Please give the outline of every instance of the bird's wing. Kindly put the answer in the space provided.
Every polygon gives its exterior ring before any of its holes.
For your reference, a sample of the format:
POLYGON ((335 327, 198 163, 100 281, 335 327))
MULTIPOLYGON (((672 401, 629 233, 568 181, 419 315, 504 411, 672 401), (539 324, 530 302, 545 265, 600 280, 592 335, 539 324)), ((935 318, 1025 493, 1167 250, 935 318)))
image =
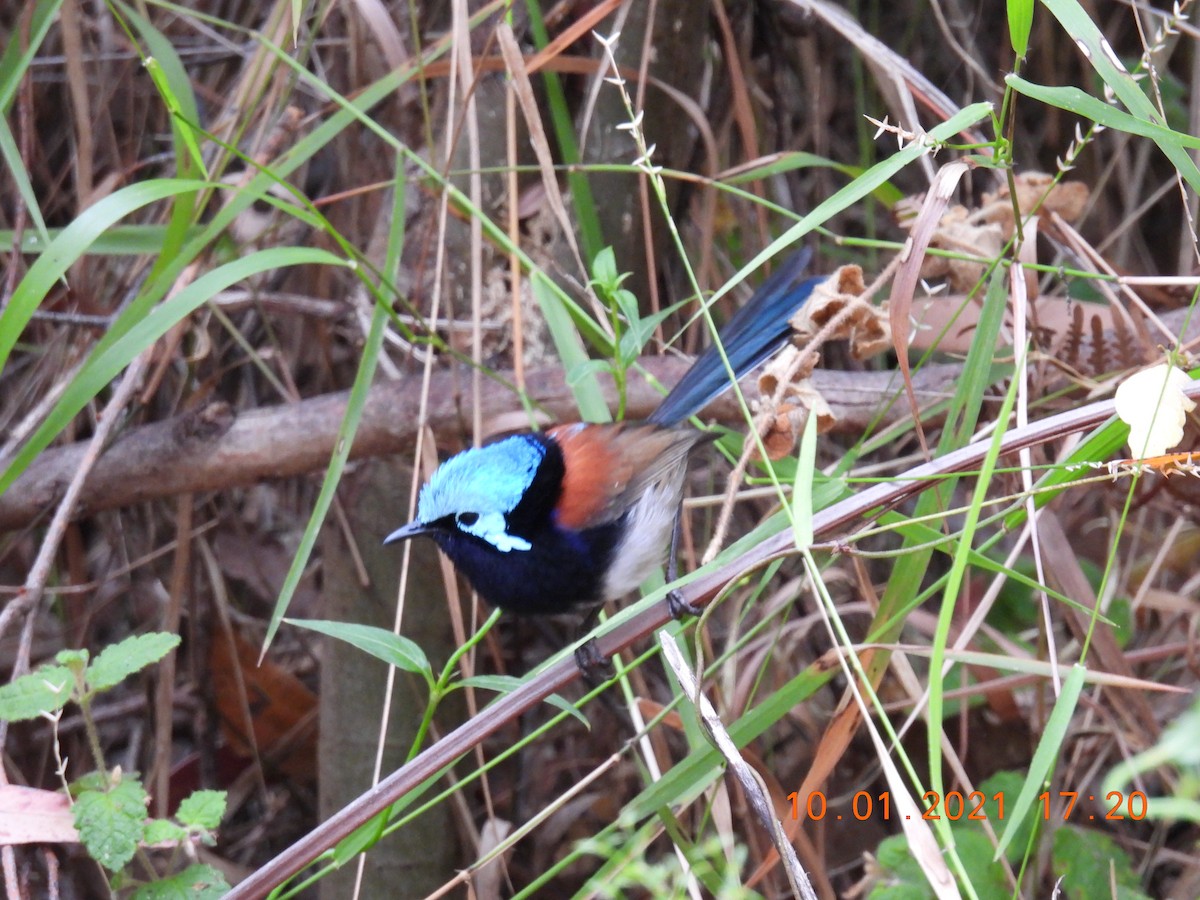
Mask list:
POLYGON ((684 465, 684 459, 693 446, 705 437, 704 433, 688 428, 668 428, 647 424, 616 423, 609 425, 564 425, 548 432, 561 446, 564 463, 564 475, 560 497, 556 508, 559 525, 575 530, 594 527, 617 519, 636 503, 648 486, 669 478, 684 465))

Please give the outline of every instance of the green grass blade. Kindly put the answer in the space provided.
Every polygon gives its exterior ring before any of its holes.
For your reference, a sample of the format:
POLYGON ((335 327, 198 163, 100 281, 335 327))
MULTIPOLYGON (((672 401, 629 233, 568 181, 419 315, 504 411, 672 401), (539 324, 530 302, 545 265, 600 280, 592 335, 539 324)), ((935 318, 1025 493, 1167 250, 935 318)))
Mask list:
POLYGON ((15 184, 18 193, 32 220, 36 234, 26 236, 33 239, 39 249, 49 244, 51 239, 48 231, 26 167, 17 146, 6 117, 0 115, 0 153, 15 184))
POLYGON ((1026 779, 1008 817, 1008 823, 999 839, 994 858, 999 859, 1013 839, 1026 815, 1049 780, 1054 766, 1067 742, 1068 735, 1086 674, 1086 668, 1077 664, 1071 668, 1063 682, 1061 693, 1049 718, 1030 765, 1026 779))
MULTIPOLYGON (((376 370, 389 316, 389 308, 382 302, 376 302, 370 327, 339 431, 337 444, 326 471, 318 497, 277 599, 263 644, 263 652, 269 646, 301 580, 345 467, 376 370)), ((397 269, 404 245, 404 210, 406 191, 401 154, 397 156, 390 229, 384 271, 389 279, 397 269)))
POLYGON ((93 242, 117 221, 149 204, 207 187, 206 181, 159 179, 125 187, 104 198, 82 212, 46 249, 33 264, 14 292, 9 304, 0 315, 0 370, 4 366, 19 337, 41 301, 68 269, 86 253, 93 242))
POLYGON ((3 51, 0 55, 0 115, 7 115, 17 91, 33 60, 37 55, 51 27, 58 19, 63 0, 38 0, 29 22, 28 38, 20 40, 12 39, 14 32, 10 31, 3 51))
MULTIPOLYGON (((237 282, 269 270, 303 264, 345 265, 345 259, 315 248, 297 247, 263 250, 232 262, 202 276, 167 301, 154 308, 111 345, 96 350, 68 387, 44 421, 15 456, 0 476, 0 493, 5 492, 29 464, 58 434, 85 405, 102 390, 138 355, 150 346, 168 330, 214 296, 237 282)), ((156 182, 134 187, 152 186, 156 182)))
POLYGON ((1018 59, 1024 58, 1027 53, 1034 12, 1034 0, 1007 0, 1006 4, 1011 45, 1018 59))
POLYGON ((295 554, 276 603, 263 644, 263 653, 270 645, 302 576, 339 483, 359 424, 376 368, 388 318, 388 310, 381 304, 376 304, 362 357, 338 433, 338 438, 309 521, 295 554))
POLYGON ((1173 132, 1141 87, 1117 57, 1112 47, 1077 0, 1043 0, 1044 5, 1055 17, 1084 54, 1099 76, 1117 98, 1135 118, 1165 129, 1172 135, 1164 139, 1149 135, 1168 158, 1179 175, 1185 179, 1194 191, 1200 191, 1200 170, 1173 132))

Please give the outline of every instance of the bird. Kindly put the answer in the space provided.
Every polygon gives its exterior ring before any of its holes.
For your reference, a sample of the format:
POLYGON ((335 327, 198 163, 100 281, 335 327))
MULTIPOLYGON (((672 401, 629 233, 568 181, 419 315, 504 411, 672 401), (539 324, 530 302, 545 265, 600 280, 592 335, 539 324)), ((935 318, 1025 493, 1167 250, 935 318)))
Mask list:
MULTIPOLYGON (((645 421, 562 424, 544 431, 519 432, 455 454, 440 465, 420 491, 415 519, 384 538, 387 545, 422 536, 432 538, 479 595, 492 606, 521 615, 553 615, 572 612, 590 613, 589 623, 604 603, 629 595, 662 566, 670 544, 672 562, 689 451, 711 436, 686 422, 730 386, 729 374, 715 344, 704 351, 645 421)), ((790 319, 822 278, 802 278, 811 254, 806 248, 786 260, 733 316, 719 334, 731 370, 740 378, 784 345, 791 333, 790 319)), ((666 600, 673 617, 699 612, 673 591, 666 600)))

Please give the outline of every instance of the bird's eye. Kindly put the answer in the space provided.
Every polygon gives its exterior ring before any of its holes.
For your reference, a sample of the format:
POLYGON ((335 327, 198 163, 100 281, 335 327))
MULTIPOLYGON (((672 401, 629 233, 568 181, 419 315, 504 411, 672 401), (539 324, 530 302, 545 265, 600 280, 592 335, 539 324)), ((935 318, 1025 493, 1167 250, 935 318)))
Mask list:
POLYGON ((472 512, 466 512, 458 514, 457 519, 458 524, 465 527, 469 527, 473 525, 478 521, 479 517, 478 513, 472 512))

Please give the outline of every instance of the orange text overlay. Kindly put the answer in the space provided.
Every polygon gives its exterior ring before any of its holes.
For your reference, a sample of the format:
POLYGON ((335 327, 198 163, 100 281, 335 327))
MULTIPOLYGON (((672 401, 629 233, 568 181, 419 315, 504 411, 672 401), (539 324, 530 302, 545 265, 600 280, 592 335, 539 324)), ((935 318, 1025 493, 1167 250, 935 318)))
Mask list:
MULTIPOLYGON (((1044 819, 1078 820, 1141 821, 1148 814, 1148 799, 1142 791, 1128 792, 1111 791, 1099 798, 1094 794, 1082 794, 1076 791, 1044 792, 1039 795, 1030 810, 1044 819)), ((816 790, 803 797, 796 791, 787 795, 792 819, 828 820, 887 821, 901 818, 902 814, 894 810, 891 792, 872 793, 864 790, 855 793, 847 804, 830 805, 824 793, 816 790)), ((978 790, 966 794, 952 790, 943 796, 931 790, 923 795, 918 816, 903 814, 904 818, 963 820, 1004 820, 1014 807, 1007 802, 1003 791, 988 796, 978 790)))

